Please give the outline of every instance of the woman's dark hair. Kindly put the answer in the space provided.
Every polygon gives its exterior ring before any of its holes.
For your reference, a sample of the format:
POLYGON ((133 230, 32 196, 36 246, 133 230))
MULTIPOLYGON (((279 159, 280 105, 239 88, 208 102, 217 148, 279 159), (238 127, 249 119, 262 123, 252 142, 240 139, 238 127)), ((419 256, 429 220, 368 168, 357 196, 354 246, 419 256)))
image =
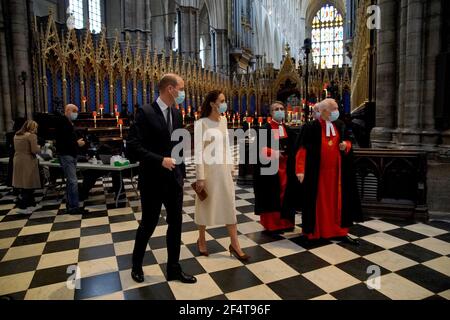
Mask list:
POLYGON ((220 90, 213 90, 207 94, 205 99, 202 105, 201 112, 201 117, 199 118, 206 118, 210 116, 212 112, 212 110, 211 103, 215 103, 219 98, 219 96, 224 93, 220 90))

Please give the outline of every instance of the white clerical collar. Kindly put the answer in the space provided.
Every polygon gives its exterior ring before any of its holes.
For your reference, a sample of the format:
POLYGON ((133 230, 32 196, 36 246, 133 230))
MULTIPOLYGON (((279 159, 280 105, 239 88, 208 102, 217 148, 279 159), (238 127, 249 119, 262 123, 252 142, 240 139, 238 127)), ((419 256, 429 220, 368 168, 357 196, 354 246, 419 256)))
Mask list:
POLYGON ((281 125, 283 124, 276 121, 277 120, 272 119, 273 122, 279 125, 281 125))
POLYGON ((164 115, 166 113, 164 113, 169 107, 159 96, 157 100, 158 101, 156 101, 160 108, 164 115))
POLYGON ((272 119, 273 122, 279 126, 279 135, 282 139, 283 138, 287 135, 286 134, 283 123, 277 122, 276 120, 272 119))
POLYGON ((330 137, 332 135, 334 138, 336 135, 336 134, 334 126, 332 122, 330 121, 326 121, 326 137, 330 137))

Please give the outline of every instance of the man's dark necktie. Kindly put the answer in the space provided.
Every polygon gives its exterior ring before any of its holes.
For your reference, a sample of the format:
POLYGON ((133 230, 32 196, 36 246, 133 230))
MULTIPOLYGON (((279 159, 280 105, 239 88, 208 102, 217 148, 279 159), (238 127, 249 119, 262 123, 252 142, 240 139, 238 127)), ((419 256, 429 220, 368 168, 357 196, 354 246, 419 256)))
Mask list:
POLYGON ((174 133, 173 132, 172 120, 171 113, 171 108, 170 106, 167 110, 167 127, 170 134, 174 133))

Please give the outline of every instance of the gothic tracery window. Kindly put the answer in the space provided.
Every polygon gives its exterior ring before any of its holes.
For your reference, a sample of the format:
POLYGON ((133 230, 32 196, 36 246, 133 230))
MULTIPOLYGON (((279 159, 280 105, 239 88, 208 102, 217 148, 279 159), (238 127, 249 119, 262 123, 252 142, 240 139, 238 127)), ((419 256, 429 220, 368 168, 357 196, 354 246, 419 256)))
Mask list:
POLYGON ((200 49, 199 47, 200 53, 200 57, 202 68, 205 68, 205 57, 206 59, 205 50, 205 44, 203 39, 201 36, 200 41, 200 49))
POLYGON ((69 0, 69 11, 73 16, 75 22, 74 27, 77 29, 82 29, 88 26, 86 21, 89 21, 90 31, 94 33, 98 33, 101 32, 102 26, 102 11, 101 0, 69 0))
POLYGON ((84 28, 84 21, 83 4, 83 0, 70 0, 69 5, 69 10, 72 15, 73 15, 75 24, 74 26, 76 29, 80 29, 84 28))
POLYGON ((89 20, 91 32, 96 33, 102 32, 101 31, 102 26, 102 22, 101 7, 100 0, 89 0, 89 20))
POLYGON ((175 22, 174 29, 174 40, 173 51, 178 51, 179 49, 179 37, 178 22, 175 22))
POLYGON ((334 6, 327 4, 318 11, 312 22, 312 50, 314 64, 318 66, 320 65, 322 69, 331 68, 334 66, 342 67, 343 63, 343 47, 344 33, 343 20, 342 16, 334 6))

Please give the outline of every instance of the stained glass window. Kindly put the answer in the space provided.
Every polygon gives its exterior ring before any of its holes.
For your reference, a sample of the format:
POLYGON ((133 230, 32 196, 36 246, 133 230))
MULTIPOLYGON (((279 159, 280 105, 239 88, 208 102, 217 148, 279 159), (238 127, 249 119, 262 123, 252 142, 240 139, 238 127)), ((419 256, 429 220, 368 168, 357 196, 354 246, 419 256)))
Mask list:
POLYGON ((336 65, 342 68, 343 60, 343 47, 344 33, 343 20, 342 16, 334 6, 327 4, 318 11, 312 22, 312 51, 314 64, 318 66, 320 65, 322 69, 331 68, 336 65))
POLYGON ((100 0, 89 0, 89 21, 91 32, 96 33, 97 33, 101 32, 102 24, 102 20, 101 7, 100 0))
POLYGON ((75 24, 75 28, 80 29, 84 28, 84 23, 83 4, 83 0, 70 0, 69 5, 69 11, 72 16, 73 14, 75 24))

